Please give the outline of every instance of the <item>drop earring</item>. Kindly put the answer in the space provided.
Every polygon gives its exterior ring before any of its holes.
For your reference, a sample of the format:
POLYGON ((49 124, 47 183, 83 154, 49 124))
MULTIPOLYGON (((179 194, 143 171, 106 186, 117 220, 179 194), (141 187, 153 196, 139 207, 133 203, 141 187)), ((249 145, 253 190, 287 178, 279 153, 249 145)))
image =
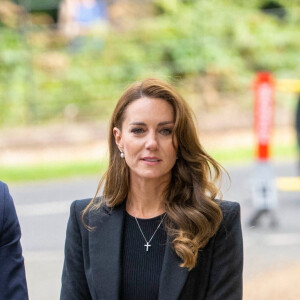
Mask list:
POLYGON ((123 158, 125 157, 124 153, 121 149, 120 151, 120 157, 123 158))

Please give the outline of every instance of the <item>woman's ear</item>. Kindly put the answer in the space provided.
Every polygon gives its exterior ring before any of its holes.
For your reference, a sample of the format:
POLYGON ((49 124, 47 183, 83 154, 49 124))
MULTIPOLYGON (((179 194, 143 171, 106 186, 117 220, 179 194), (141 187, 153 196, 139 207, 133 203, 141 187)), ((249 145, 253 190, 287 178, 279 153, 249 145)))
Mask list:
POLYGON ((115 142, 119 148, 120 149, 124 148, 123 147, 122 142, 122 133, 120 129, 116 127, 113 128, 113 133, 115 140, 115 142))

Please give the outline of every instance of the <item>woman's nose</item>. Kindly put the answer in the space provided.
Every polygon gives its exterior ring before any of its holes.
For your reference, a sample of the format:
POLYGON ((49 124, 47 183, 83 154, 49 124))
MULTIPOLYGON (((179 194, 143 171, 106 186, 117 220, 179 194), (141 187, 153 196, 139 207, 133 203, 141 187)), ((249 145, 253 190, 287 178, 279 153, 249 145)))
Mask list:
POLYGON ((146 145, 146 149, 151 150, 156 150, 158 146, 157 138, 155 134, 153 133, 149 133, 148 137, 147 135, 146 145))

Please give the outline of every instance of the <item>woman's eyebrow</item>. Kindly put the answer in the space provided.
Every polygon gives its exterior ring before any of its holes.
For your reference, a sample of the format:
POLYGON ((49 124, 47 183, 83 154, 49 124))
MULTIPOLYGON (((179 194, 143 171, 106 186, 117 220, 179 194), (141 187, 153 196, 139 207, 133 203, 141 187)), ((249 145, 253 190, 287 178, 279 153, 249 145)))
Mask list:
MULTIPOLYGON (((174 124, 174 122, 172 121, 166 121, 158 123, 158 126, 161 126, 169 124, 174 124)), ((146 123, 142 122, 132 122, 128 125, 135 125, 146 126, 146 123)))
POLYGON ((140 125, 145 126, 147 125, 143 122, 132 122, 128 125, 140 125))
POLYGON ((160 126, 170 124, 174 124, 174 122, 172 121, 164 121, 166 122, 161 122, 157 125, 160 126))

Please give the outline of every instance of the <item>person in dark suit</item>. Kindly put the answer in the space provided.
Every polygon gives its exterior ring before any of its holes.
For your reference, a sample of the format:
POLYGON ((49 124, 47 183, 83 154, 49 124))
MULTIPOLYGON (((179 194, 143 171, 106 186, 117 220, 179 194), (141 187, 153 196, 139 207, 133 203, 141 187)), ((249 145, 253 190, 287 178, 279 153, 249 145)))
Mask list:
POLYGON ((0 300, 24 300, 28 299, 27 285, 26 281, 24 265, 24 260, 22 254, 22 250, 20 242, 21 232, 13 201, 6 184, 0 181, 0 300))
POLYGON ((93 199, 78 200, 72 203, 66 235, 64 264, 62 277, 61 300, 98 299, 111 300, 124 299, 171 300, 175 299, 210 300, 238 300, 242 298, 243 245, 240 218, 240 207, 238 203, 215 199, 220 192, 215 183, 222 173, 222 167, 205 152, 199 141, 191 111, 187 104, 173 86, 161 80, 149 78, 133 84, 124 92, 116 106, 110 123, 109 148, 109 165, 107 171, 100 181, 96 195, 93 199), (99 189, 103 189, 102 196, 98 197, 99 189))

